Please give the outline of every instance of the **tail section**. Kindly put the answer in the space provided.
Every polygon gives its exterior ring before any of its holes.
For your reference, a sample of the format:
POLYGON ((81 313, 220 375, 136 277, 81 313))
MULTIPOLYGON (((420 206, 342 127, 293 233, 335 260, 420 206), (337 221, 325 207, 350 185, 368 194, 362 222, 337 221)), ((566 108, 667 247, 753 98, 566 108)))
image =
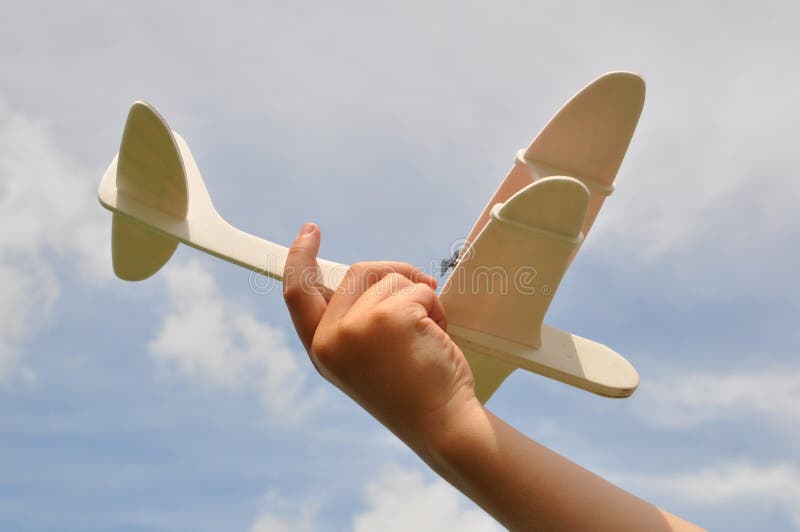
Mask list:
MULTIPOLYGON (((116 185, 119 194, 127 196, 176 220, 184 220, 188 211, 188 191, 185 168, 182 159, 171 130, 162 117, 150 106, 143 102, 135 102, 131 108, 125 126, 117 162, 116 185)), ((178 245, 178 241, 156 232, 126 216, 115 213, 112 224, 112 260, 115 273, 120 279, 135 281, 146 279, 158 271, 170 258, 178 245)))

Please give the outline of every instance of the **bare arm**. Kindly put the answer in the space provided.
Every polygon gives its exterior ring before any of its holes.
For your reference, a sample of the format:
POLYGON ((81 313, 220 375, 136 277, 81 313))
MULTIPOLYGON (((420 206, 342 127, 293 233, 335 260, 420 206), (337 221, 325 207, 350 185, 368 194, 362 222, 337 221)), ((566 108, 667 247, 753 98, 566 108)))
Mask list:
POLYGON ((527 530, 692 531, 701 529, 627 492, 525 436, 486 409, 476 401, 474 405, 465 409, 446 431, 440 431, 434 436, 433 451, 426 459, 430 466, 504 525, 513 530, 527 530))
POLYGON ((688 531, 701 529, 621 489, 523 435, 484 408, 475 397, 472 374, 461 351, 446 334, 446 316, 434 290, 436 281, 408 264, 387 262, 358 264, 352 267, 329 302, 315 286, 316 256, 320 241, 320 229, 307 223, 292 246, 284 273, 284 295, 296 328, 317 370, 361 405, 414 450, 434 470, 508 528, 518 530, 688 531))

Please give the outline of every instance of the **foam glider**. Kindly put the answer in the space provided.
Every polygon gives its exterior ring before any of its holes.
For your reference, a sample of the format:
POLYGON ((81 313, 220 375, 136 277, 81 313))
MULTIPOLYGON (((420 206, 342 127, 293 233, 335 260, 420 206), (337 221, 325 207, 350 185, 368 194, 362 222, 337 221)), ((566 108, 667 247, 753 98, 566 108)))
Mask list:
MULTIPOLYGON (((526 148, 517 152, 513 165, 470 232, 440 293, 448 318, 448 333, 466 355, 475 376, 477 397, 485 403, 513 370, 522 368, 607 397, 628 397, 639 385, 639 374, 627 360, 607 346, 543 324, 543 319, 560 282, 591 227, 606 197, 614 191, 614 180, 626 152, 643 107, 645 90, 641 77, 629 72, 612 72, 599 77, 568 101, 526 148)), ((217 213, 186 141, 147 103, 135 102, 129 111, 119 152, 103 175, 99 190, 99 202, 112 212, 112 258, 114 271, 121 279, 135 281, 149 278, 167 262, 180 242, 238 265, 281 280, 288 248, 235 229, 217 213)), ((321 282, 325 291, 333 293, 348 266, 319 258, 321 282)))

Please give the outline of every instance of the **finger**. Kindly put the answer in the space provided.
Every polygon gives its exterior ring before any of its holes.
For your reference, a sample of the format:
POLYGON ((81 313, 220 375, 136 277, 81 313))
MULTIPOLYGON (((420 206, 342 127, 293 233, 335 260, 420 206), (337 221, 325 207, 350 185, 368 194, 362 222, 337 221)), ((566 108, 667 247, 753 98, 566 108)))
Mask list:
POLYGON ((318 227, 312 223, 306 223, 302 227, 289 251, 283 273, 283 295, 296 330, 305 348, 309 350, 314 334, 325 311, 327 304, 322 294, 319 282, 319 271, 316 260, 321 238, 321 234, 318 227))
POLYGON ((352 306, 366 290, 390 273, 397 273, 414 282, 422 282, 432 288, 436 286, 436 280, 415 267, 406 263, 385 261, 387 262, 372 262, 358 263, 350 267, 339 286, 329 301, 327 310, 323 318, 325 323, 332 322, 341 318, 352 306))
POLYGON ((396 273, 390 273, 366 290, 350 309, 348 315, 352 313, 367 312, 390 298, 395 300, 389 304, 401 306, 412 303, 420 307, 445 333, 447 329, 447 322, 444 307, 433 289, 427 283, 415 283, 396 273))
POLYGON ((417 304, 422 307, 428 315, 443 331, 447 332, 447 323, 445 311, 440 299, 433 289, 429 285, 420 283, 414 283, 399 290, 395 297, 417 304))
POLYGON ((433 290, 429 290, 432 300, 432 306, 425 308, 428 310, 429 316, 444 332, 447 332, 447 321, 445 309, 438 295, 433 290))
MULTIPOLYGON (((367 311, 390 297, 399 293, 404 290, 417 285, 410 280, 397 272, 393 272, 386 275, 367 289, 349 309, 348 314, 355 313, 362 311, 367 311)), ((426 284, 421 284, 431 291, 432 289, 426 284)))

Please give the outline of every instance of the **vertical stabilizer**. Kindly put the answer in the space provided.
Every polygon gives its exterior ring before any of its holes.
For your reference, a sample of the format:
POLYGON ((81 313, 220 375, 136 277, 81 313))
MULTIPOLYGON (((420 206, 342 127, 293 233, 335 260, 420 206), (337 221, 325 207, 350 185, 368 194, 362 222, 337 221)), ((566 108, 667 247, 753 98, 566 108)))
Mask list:
MULTIPOLYGON (((131 108, 125 126, 117 162, 116 186, 118 193, 177 220, 185 219, 188 209, 188 192, 184 165, 171 130, 164 120, 154 109, 144 102, 135 102, 131 108)), ((148 278, 160 269, 169 259, 178 245, 178 241, 152 230, 128 217, 114 213, 112 225, 112 260, 115 273, 120 279, 135 281, 148 278)))

